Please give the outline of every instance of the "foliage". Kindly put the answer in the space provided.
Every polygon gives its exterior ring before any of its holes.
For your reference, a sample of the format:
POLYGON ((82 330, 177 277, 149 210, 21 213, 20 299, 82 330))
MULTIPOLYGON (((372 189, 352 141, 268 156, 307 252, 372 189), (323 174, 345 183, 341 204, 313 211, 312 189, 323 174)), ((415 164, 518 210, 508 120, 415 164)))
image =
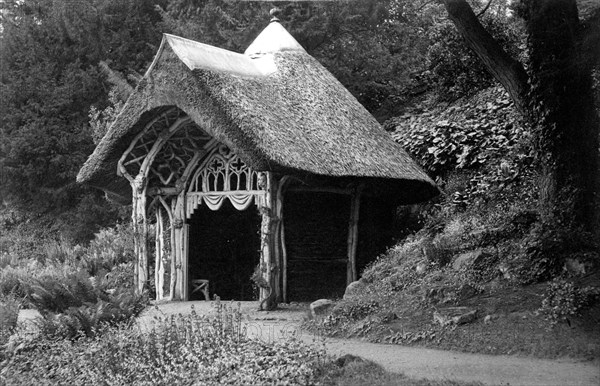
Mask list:
POLYGON ((0 296, 13 296, 22 300, 28 306, 30 306, 30 297, 33 291, 32 287, 39 276, 40 277, 53 278, 58 279, 68 273, 70 269, 63 266, 44 266, 36 261, 30 261, 26 264, 22 264, 14 267, 10 266, 6 267, 0 271, 0 296))
MULTIPOLYGON (((59 292, 65 292, 64 296, 69 297, 69 291, 75 291, 73 297, 82 297, 90 291, 77 294, 78 291, 89 287, 89 277, 96 281, 102 289, 133 288, 133 257, 131 228, 126 224, 119 224, 115 227, 104 229, 98 232, 88 247, 74 246, 65 240, 38 240, 34 250, 35 254, 31 253, 28 249, 10 249, 2 255, 7 265, 0 270, 0 294, 5 295, 12 294, 30 304, 35 301, 32 297, 36 290, 41 291, 37 296, 41 302, 49 296, 51 300, 59 292), (63 286, 72 286, 69 290, 63 286)), ((96 299, 83 298, 79 303, 96 299)), ((60 303, 64 300, 56 300, 60 303)))
POLYGON ((37 323, 41 333, 46 336, 54 338, 69 338, 74 339, 82 336, 91 337, 95 335, 101 330, 103 326, 112 325, 129 322, 143 310, 147 304, 148 300, 145 295, 136 295, 133 290, 118 290, 120 291, 108 295, 105 299, 97 299, 93 302, 87 302, 79 306, 71 306, 60 312, 46 312, 43 319, 37 323))
POLYGON ((106 90, 111 80, 100 65, 101 59, 128 78, 135 79, 136 72, 145 66, 157 49, 150 44, 160 38, 156 23, 160 17, 153 7, 162 1, 130 1, 98 0, 83 2, 65 2, 53 0, 9 0, 1 3, 2 29, 0 33, 0 66, 2 73, 0 84, 0 110, 4 111, 0 118, 0 166, 2 181, 0 192, 3 210, 8 203, 30 213, 43 214, 48 225, 76 243, 87 241, 100 226, 105 226, 114 221, 116 214, 98 193, 75 183, 75 177, 82 164, 93 149, 88 113, 91 106, 104 110, 108 103, 106 90))
POLYGON ((89 277, 82 272, 77 272, 58 277, 54 276, 42 276, 31 280, 29 298, 34 307, 43 314, 50 312, 63 312, 72 307, 79 307, 86 303, 94 303, 104 296, 94 286, 89 277))
POLYGON ((345 301, 337 304, 333 309, 331 313, 325 317, 322 321, 315 321, 324 330, 331 334, 335 334, 336 330, 344 327, 354 322, 364 319, 369 316, 374 314, 381 309, 377 301, 361 298, 362 299, 345 301))
POLYGON ((578 260, 582 264, 586 265, 588 269, 596 268, 600 260, 600 248, 597 241, 586 231, 570 226, 569 222, 557 216, 549 218, 543 218, 533 226, 530 232, 522 239, 520 252, 513 261, 509 262, 516 281, 521 284, 527 284, 550 280, 560 274, 563 269, 566 260, 570 258, 578 260))
MULTIPOLYGON (((431 44, 427 51, 427 63, 428 69, 426 73, 435 90, 438 99, 447 101, 471 95, 486 88, 493 86, 496 82, 473 51, 466 45, 464 39, 457 31, 454 25, 447 19, 432 25, 428 32, 428 37, 431 44)), ((525 36, 522 25, 517 18, 502 15, 503 10, 498 10, 498 12, 485 14, 481 21, 483 26, 501 45, 512 57, 517 58, 525 56, 525 36)))
POLYGON ((583 310, 591 306, 598 300, 600 300, 600 288, 588 286, 584 287, 579 287, 571 281, 559 278, 556 278, 549 284, 543 299, 541 308, 539 310, 550 322, 552 326, 560 322, 569 322, 569 319, 580 315, 583 310))
POLYGON ((0 344, 4 343, 2 339, 6 333, 9 333, 16 328, 17 324, 18 315, 20 307, 20 303, 12 297, 6 296, 0 297, 0 344))
POLYGON ((79 334, 90 335, 103 324, 120 322, 128 319, 140 312, 147 302, 147 297, 135 295, 132 282, 133 274, 131 229, 126 225, 118 225, 116 228, 102 229, 88 247, 74 246, 65 241, 45 241, 40 249, 44 251, 43 255, 34 259, 24 257, 11 259, 9 264, 0 270, 0 296, 11 296, 20 299, 26 306, 36 308, 44 317, 39 327, 47 334, 74 337, 79 334))
MULTIPOLYGON (((419 160, 419 163, 435 176, 443 176, 456 169, 477 169, 491 161, 508 156, 517 156, 522 160, 529 157, 527 129, 521 122, 505 92, 497 87, 480 93, 472 98, 459 101, 448 107, 437 108, 419 115, 407 114, 386 122, 386 127, 393 132, 394 138, 412 155, 419 160)), ((509 173, 510 169, 503 172, 509 173)))
MULTIPOLYGON (((17 328, 18 317, 20 308, 20 303, 11 296, 0 296, 0 347, 4 347, 8 343, 10 338, 17 328)), ((0 350, 0 362, 4 361, 5 357, 3 350, 0 350)))
POLYGON ((214 319, 196 314, 173 316, 156 320, 150 331, 122 326, 102 329, 96 336, 73 341, 42 338, 27 342, 26 347, 10 353, 3 376, 7 385, 28 383, 35 378, 38 382, 117 385, 130 384, 165 385, 182 384, 282 384, 297 385, 314 384, 322 353, 294 339, 269 343, 246 338, 241 329, 238 309, 223 306, 217 302, 217 307, 223 308, 214 319))
POLYGON ((126 223, 124 224, 118 224, 112 228, 106 228, 99 231, 91 241, 80 261, 79 266, 87 270, 90 276, 95 276, 101 272, 109 272, 113 269, 120 266, 134 261, 133 240, 132 228, 130 224, 126 223))
POLYGON ((446 199, 453 205, 464 209, 471 204, 488 202, 492 199, 505 204, 510 203, 518 196, 527 206, 536 200, 536 190, 532 187, 536 173, 531 142, 527 126, 522 123, 507 95, 501 88, 495 87, 479 93, 470 98, 460 100, 447 107, 432 108, 429 112, 421 114, 408 114, 389 120, 386 124, 387 129, 393 131, 393 137, 424 167, 433 175, 446 190, 446 199))

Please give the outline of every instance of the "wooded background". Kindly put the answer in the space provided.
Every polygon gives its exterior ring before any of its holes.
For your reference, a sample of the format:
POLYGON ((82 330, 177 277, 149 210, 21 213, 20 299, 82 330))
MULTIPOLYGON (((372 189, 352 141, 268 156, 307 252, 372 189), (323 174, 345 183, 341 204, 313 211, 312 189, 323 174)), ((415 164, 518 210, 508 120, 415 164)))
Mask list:
POLYGON ((598 92, 600 45, 600 5, 594 1, 556 0, 490 1, 372 0, 329 2, 252 2, 213 0, 96 0, 76 1, 54 0, 5 0, 0 3, 0 194, 3 228, 30 221, 43 224, 43 232, 77 242, 87 242, 97 230, 127 216, 127 212, 106 200, 100 192, 76 184, 75 175, 139 81, 157 50, 163 33, 170 33, 241 53, 269 21, 269 10, 275 5, 281 8, 281 22, 306 50, 331 71, 382 124, 397 116, 417 115, 433 106, 455 101, 498 83, 505 88, 520 114, 531 126, 535 165, 543 177, 540 187, 541 212, 549 216, 562 216, 591 231, 598 222, 598 112, 593 95, 598 92), (567 209, 563 203, 565 194, 572 198, 567 209))

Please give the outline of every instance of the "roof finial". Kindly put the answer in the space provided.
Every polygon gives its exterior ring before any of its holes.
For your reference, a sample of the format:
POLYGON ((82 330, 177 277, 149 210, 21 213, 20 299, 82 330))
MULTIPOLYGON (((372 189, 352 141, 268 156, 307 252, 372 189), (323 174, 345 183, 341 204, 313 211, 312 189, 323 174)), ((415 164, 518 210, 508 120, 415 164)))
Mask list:
POLYGON ((280 21, 278 17, 281 13, 281 9, 277 7, 273 7, 269 12, 272 17, 270 21, 271 22, 278 22, 280 21))

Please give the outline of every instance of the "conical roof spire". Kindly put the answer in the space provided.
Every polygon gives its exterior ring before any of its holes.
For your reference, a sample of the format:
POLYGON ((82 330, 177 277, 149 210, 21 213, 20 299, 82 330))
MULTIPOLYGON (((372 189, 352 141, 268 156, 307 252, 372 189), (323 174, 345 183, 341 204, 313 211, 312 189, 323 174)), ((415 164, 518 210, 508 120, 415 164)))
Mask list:
POLYGON ((278 17, 281 11, 279 8, 274 8, 269 12, 272 17, 270 23, 256 38, 245 51, 245 54, 251 56, 258 56, 263 54, 286 51, 297 51, 306 52, 302 47, 294 38, 279 22, 279 18, 278 17))

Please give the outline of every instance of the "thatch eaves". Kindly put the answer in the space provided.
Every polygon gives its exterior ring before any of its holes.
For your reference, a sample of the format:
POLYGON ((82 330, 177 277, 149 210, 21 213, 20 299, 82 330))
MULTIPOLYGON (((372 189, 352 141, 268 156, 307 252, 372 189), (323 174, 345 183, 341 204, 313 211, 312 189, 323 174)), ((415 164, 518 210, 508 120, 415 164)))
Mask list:
POLYGON ((437 193, 435 184, 351 94, 317 61, 308 54, 278 22, 272 22, 243 55, 170 35, 165 35, 157 56, 140 84, 129 99, 118 117, 79 173, 78 181, 124 196, 129 194, 128 182, 116 175, 117 161, 132 139, 154 116, 167 106, 176 106, 187 114, 205 131, 232 149, 255 170, 283 171, 334 177, 360 177, 384 180, 396 185, 399 190, 414 192, 408 201, 424 201, 437 193))

